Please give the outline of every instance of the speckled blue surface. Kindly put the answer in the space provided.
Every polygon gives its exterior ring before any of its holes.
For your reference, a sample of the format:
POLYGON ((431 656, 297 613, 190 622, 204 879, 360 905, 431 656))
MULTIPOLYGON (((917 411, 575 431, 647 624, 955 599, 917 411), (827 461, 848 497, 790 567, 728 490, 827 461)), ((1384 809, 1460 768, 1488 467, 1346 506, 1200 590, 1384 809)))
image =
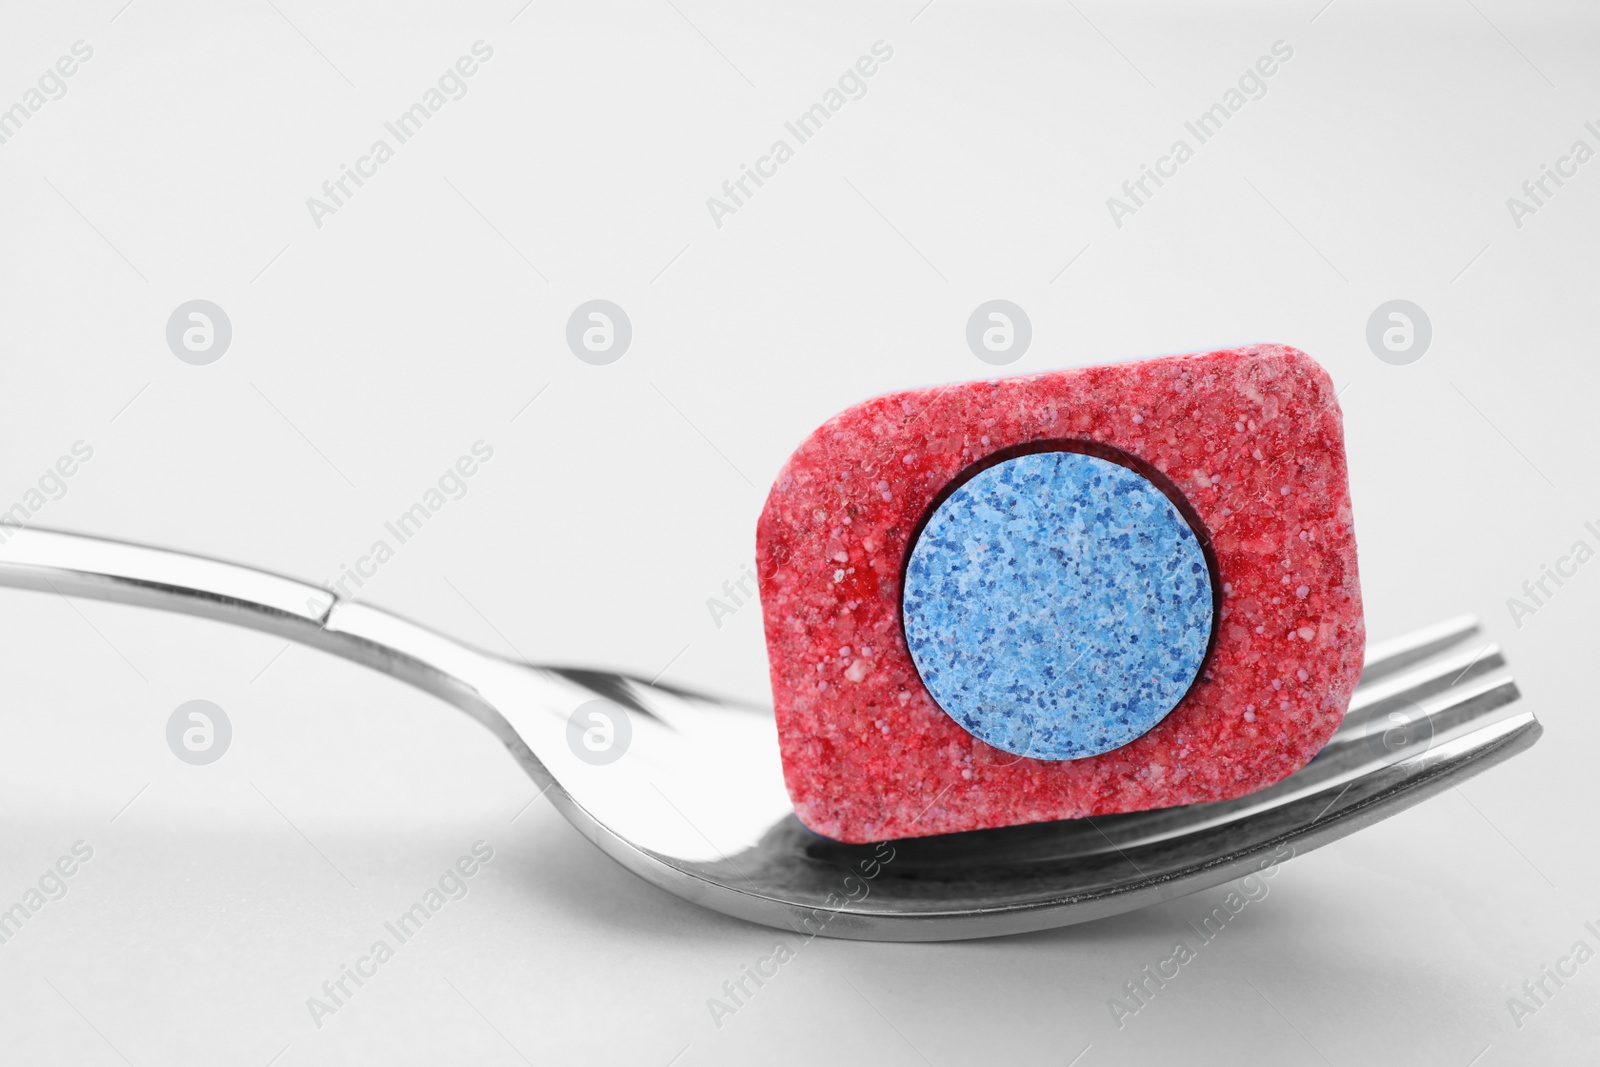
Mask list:
POLYGON ((1039 759, 1066 760, 1095 755, 1123 746, 1155 726, 1185 695, 1200 668, 1213 624, 1212 585, 1203 552, 1187 522, 1160 490, 1137 472, 1100 458, 1070 452, 1043 452, 1010 459, 975 475, 937 508, 911 551, 901 608, 910 652, 923 681, 945 712, 970 733, 1004 751, 1039 759))

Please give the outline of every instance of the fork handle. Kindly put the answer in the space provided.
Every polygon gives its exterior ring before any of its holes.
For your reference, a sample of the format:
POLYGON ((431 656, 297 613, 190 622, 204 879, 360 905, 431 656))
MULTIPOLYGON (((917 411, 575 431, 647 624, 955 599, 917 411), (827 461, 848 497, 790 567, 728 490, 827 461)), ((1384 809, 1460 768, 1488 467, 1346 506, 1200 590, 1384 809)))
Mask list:
POLYGON ((153 608, 207 618, 270 633, 359 662, 436 695, 473 715, 504 740, 515 736, 508 724, 480 695, 473 681, 496 657, 380 609, 344 600, 326 589, 266 571, 188 553, 65 532, 0 524, 0 585, 153 608))

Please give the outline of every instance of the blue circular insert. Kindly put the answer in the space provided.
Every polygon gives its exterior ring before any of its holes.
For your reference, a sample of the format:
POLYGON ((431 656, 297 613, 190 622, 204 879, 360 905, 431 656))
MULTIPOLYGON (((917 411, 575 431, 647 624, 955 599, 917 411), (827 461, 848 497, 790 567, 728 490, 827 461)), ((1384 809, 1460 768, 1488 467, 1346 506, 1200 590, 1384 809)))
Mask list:
POLYGON ((1137 472, 1111 461, 1082 453, 1055 451, 1021 455, 980 471, 936 508, 910 552, 901 611, 910 654, 927 689, 951 718, 985 743, 1020 756, 1049 760, 1080 759, 1119 748, 1153 728, 1186 694, 1201 667, 1213 626, 1213 591, 1205 553, 1185 518, 1161 490, 1137 472))

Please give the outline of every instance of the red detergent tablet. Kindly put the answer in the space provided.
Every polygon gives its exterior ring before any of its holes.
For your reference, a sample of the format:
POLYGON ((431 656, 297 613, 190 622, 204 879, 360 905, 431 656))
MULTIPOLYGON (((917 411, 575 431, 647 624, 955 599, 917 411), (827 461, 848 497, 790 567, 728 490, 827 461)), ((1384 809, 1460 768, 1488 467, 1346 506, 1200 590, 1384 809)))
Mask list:
POLYGON ((1288 346, 1260 346, 909 391, 871 399, 830 419, 796 450, 776 480, 757 526, 758 575, 786 784, 801 822, 820 835, 858 843, 1232 799, 1275 783, 1308 763, 1339 725, 1361 671, 1364 634, 1341 420, 1330 378, 1310 357, 1288 346))

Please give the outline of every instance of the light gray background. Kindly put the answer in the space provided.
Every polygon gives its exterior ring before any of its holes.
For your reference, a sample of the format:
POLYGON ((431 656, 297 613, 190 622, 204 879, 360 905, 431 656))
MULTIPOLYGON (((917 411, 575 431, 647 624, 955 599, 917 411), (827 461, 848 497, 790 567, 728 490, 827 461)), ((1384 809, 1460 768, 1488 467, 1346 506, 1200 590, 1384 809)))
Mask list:
POLYGON ((1222 898, 1222 889, 1117 919, 1040 935, 944 946, 814 942, 719 1030, 705 1000, 774 945, 770 932, 694 908, 623 873, 562 821, 487 733, 458 712, 375 674, 257 634, 97 603, 1 593, 0 899, 9 904, 79 838, 95 856, 0 952, 0 1061, 108 1064, 934 1062, 1193 1062, 1505 1064, 1592 1061, 1600 1034, 1599 961, 1517 1028, 1505 1000, 1600 921, 1592 690, 1600 562, 1515 628, 1505 602, 1600 518, 1593 321, 1600 159, 1517 229, 1504 202, 1600 118, 1593 4, 1450 0, 1128 5, 1109 2, 748 5, 707 0, 349 5, 101 0, 6 11, 0 26, 0 106, 9 105, 80 38, 95 55, 0 151, 1 508, 80 438, 95 452, 37 523, 198 550, 320 581, 352 561, 476 439, 495 457, 362 594, 470 640, 544 661, 612 665, 757 698, 767 689, 757 609, 713 624, 704 602, 748 563, 764 488, 802 435, 839 408, 890 389, 994 374, 965 348, 966 316, 985 299, 1013 299, 1032 316, 1034 344, 1009 374, 1262 340, 1298 344, 1326 365, 1343 393, 1369 630, 1376 639, 1470 610, 1501 640, 1548 735, 1531 753, 1385 824, 1297 860, 1144 1011, 1117 1029, 1106 1002, 1222 898), (496 852, 472 886, 319 1030, 304 1003, 477 839, 496 852), (304 203, 480 38, 494 59, 338 213, 316 229, 304 203), (717 229, 704 203, 880 39, 895 58, 744 207, 717 229), (1279 39, 1295 57, 1120 230, 1104 203, 1279 39), (1380 363, 1363 340, 1368 314, 1394 297, 1417 301, 1433 319, 1433 349, 1411 367, 1380 363), (635 339, 617 364, 586 366, 564 347, 567 314, 594 297, 626 307, 635 339), (233 748, 209 767, 180 763, 163 740, 172 709, 200 697, 228 710, 233 748), (221 361, 190 367, 165 347, 167 315, 195 297, 227 309, 235 337, 221 361))

